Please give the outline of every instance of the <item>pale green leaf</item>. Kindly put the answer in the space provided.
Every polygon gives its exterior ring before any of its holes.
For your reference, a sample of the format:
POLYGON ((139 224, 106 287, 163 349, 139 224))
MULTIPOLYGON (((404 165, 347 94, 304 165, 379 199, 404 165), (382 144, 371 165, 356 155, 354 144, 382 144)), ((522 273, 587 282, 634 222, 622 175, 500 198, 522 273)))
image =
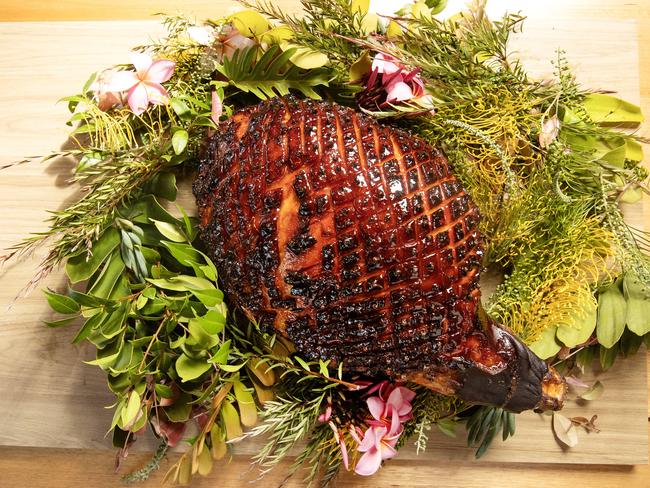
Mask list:
POLYGON ((271 27, 271 26, 267 19, 257 12, 252 10, 245 10, 236 13, 230 16, 229 19, 237 30, 243 35, 247 37, 256 37, 261 35, 268 31, 271 27))
POLYGON ((121 420, 120 424, 122 429, 127 429, 129 425, 133 423, 136 419, 140 411, 141 399, 138 393, 134 389, 130 393, 126 406, 122 409, 121 420))
POLYGON ((229 339, 222 344, 214 355, 210 358, 209 362, 220 365, 226 364, 229 355, 230 349, 231 340, 229 339))
POLYGON ((590 338, 596 327, 597 321, 597 302, 590 292, 576 307, 576 309, 569 318, 567 322, 559 325, 557 329, 556 336, 565 346, 572 347, 585 342, 590 338))
POLYGON ((607 348, 611 348, 620 338, 624 331, 627 311, 627 306, 626 301, 620 289, 618 281, 599 293, 598 302, 598 312, 597 337, 600 344, 607 348))
POLYGON ((165 222, 152 219, 152 221, 157 229, 163 236, 172 241, 177 242, 186 242, 187 240, 186 236, 182 233, 176 225, 165 222))
POLYGON ((589 401, 595 400, 601 396, 604 391, 604 385, 600 381, 596 381, 589 389, 579 395, 578 394, 578 398, 589 401))
POLYGON ((553 414, 553 431, 558 441, 566 447, 573 447, 578 444, 578 439, 576 430, 571 420, 555 411, 553 414))
POLYGON ((182 153, 185 149, 188 143, 189 135, 187 131, 183 129, 179 129, 181 130, 177 130, 173 133, 172 140, 172 145, 174 152, 178 155, 182 153))
POLYGON ((586 96, 583 105, 590 118, 595 122, 600 123, 639 123, 643 121, 643 116, 638 106, 611 95, 598 93, 593 93, 586 96))
POLYGON ((180 355, 175 364, 176 370, 183 382, 191 381, 201 376, 211 368, 211 364, 204 359, 195 359, 191 358, 185 354, 180 355))
POLYGON ((550 326, 546 328, 539 339, 528 346, 539 358, 544 359, 550 358, 559 352, 562 346, 556 341, 556 335, 557 327, 550 326))
POLYGON ((634 272, 627 272, 623 281, 623 289, 627 304, 625 320, 628 329, 638 336, 642 336, 650 332, 650 288, 642 282, 634 272))

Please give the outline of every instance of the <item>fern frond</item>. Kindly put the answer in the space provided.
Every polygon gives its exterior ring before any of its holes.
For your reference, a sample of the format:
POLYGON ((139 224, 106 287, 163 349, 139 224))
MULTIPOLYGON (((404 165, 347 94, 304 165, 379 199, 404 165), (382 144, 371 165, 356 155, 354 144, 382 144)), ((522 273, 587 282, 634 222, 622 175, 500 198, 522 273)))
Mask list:
POLYGON ((257 47, 236 51, 230 59, 225 58, 222 64, 217 66, 217 70, 229 80, 231 84, 244 92, 253 94, 262 100, 289 94, 291 90, 295 90, 310 98, 321 99, 320 95, 313 88, 317 86, 328 86, 328 78, 326 69, 303 70, 292 64, 289 59, 296 53, 296 48, 292 48, 282 51, 279 46, 274 45, 264 52, 260 59, 256 61, 257 47))

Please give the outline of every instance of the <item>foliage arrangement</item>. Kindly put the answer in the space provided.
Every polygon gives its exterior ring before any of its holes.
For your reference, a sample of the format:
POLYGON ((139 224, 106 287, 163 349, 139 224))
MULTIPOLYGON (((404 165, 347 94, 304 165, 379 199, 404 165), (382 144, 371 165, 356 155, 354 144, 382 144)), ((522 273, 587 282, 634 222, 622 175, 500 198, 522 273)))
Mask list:
MULTIPOLYGON (((146 479, 170 448, 185 442, 187 448, 167 477, 184 484, 196 473, 205 474, 240 440, 265 434, 265 445, 254 459, 263 474, 281 461, 299 441, 307 441, 288 472, 290 476, 306 465, 306 481, 329 485, 342 467, 369 476, 413 437, 418 451, 424 450, 431 425, 452 436, 458 423, 466 423, 469 445, 478 444, 479 457, 499 434, 504 440, 515 433, 514 415, 501 409, 466 404, 416 386, 349 376, 343 366, 334 371, 327 362, 305 362, 286 341, 265 333, 229 305, 218 286, 218 272, 197 241, 194 219, 174 205, 177 179, 194 170, 205 134, 239 107, 292 91, 305 97, 333 99, 413 131, 445 149, 455 171, 482 212, 481 228, 488 245, 484 265, 504 277, 487 304, 489 314, 523 338, 541 358, 557 358, 567 373, 586 368, 597 354, 604 369, 621 353, 631 354, 650 338, 650 235, 625 223, 619 204, 637 202, 647 190, 640 138, 630 131, 642 121, 639 108, 610 94, 585 91, 576 82, 562 51, 555 60, 556 78, 542 82, 530 79, 523 67, 508 54, 508 38, 521 27, 524 18, 512 14, 494 23, 486 18, 482 1, 443 22, 436 17, 446 2, 418 0, 389 17, 368 12, 368 0, 303 0, 304 18, 287 15, 269 2, 242 1, 249 10, 198 25, 182 17, 166 17, 167 38, 135 49, 131 62, 92 75, 78 95, 67 97, 76 148, 49 156, 75 156, 78 161, 73 181, 84 189, 84 196, 63 211, 53 213, 49 230, 17 245, 4 259, 14 257, 46 242, 50 250, 30 286, 63 263, 71 286, 65 293, 44 292, 52 308, 66 317, 46 324, 53 328, 84 321, 73 342, 90 341, 97 349, 97 358, 89 363, 105 370, 115 401, 111 432, 121 460, 132 442, 149 426, 162 444, 149 466, 126 477, 126 482, 146 479)), ((564 440, 574 424, 594 430, 593 421, 557 418, 564 440)), ((583 391, 582 399, 594 399, 602 385, 583 391)))

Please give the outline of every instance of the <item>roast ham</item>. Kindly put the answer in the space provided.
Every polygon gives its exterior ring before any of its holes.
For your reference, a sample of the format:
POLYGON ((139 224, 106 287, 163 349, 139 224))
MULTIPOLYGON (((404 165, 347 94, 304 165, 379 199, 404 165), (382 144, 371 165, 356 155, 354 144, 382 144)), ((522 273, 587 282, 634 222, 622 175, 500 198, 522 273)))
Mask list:
POLYGON ((345 371, 362 376, 414 382, 473 402, 501 406, 512 411, 561 409, 566 388, 564 379, 529 350, 516 336, 493 322, 481 309, 479 279, 483 251, 479 212, 450 167, 443 153, 419 138, 337 104, 283 96, 237 112, 208 137, 194 190, 199 210, 201 236, 220 273, 221 285, 229 298, 262 327, 288 338, 303 358, 329 360, 331 365, 342 363, 345 371))

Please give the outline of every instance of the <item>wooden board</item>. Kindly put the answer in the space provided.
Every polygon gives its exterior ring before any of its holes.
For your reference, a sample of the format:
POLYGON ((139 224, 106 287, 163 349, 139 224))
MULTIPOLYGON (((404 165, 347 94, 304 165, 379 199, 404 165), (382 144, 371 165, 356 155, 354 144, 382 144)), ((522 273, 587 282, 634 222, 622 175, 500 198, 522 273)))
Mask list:
MULTIPOLYGON (((111 444, 103 437, 112 413, 102 408, 111 402, 101 371, 80 362, 91 357, 91 349, 68 344, 75 331, 47 330, 39 324, 50 315, 41 295, 37 293, 14 304, 11 312, 0 314, 0 399, 0 445, 105 448, 111 444)), ((90 72, 125 59, 128 49, 159 29, 151 22, 32 23, 0 25, 0 69, 0 164, 32 154, 45 154, 65 141, 65 105, 53 103, 60 96, 76 92, 90 72)), ((566 453, 555 444, 546 418, 528 414, 520 419, 517 437, 492 451, 480 465, 495 461, 625 464, 646 463, 648 454, 646 419, 647 397, 644 357, 619 363, 615 380, 606 381, 606 395, 586 407, 569 404, 568 415, 598 413, 603 433, 582 436, 580 445, 566 453)), ((553 48, 565 45, 585 84, 618 89, 625 98, 638 99, 637 53, 635 24, 623 21, 576 20, 540 17, 531 19, 516 45, 536 73, 549 73, 553 48)), ((47 209, 57 208, 74 193, 63 184, 71 163, 61 161, 49 166, 22 166, 0 174, 0 247, 5 247, 34 230, 42 229, 47 209)), ((457 441, 434 435, 428 454, 415 459, 412 450, 406 449, 384 474, 400 466, 423 466, 437 460, 447 463, 471 459, 471 453, 457 441)), ((40 254, 7 269, 0 282, 0 307, 10 303, 34 270, 40 254)), ((54 289, 64 283, 60 275, 53 275, 45 282, 54 289)), ((256 447, 242 444, 240 453, 250 452, 256 447)), ((642 219, 638 213, 631 218, 642 219)))

